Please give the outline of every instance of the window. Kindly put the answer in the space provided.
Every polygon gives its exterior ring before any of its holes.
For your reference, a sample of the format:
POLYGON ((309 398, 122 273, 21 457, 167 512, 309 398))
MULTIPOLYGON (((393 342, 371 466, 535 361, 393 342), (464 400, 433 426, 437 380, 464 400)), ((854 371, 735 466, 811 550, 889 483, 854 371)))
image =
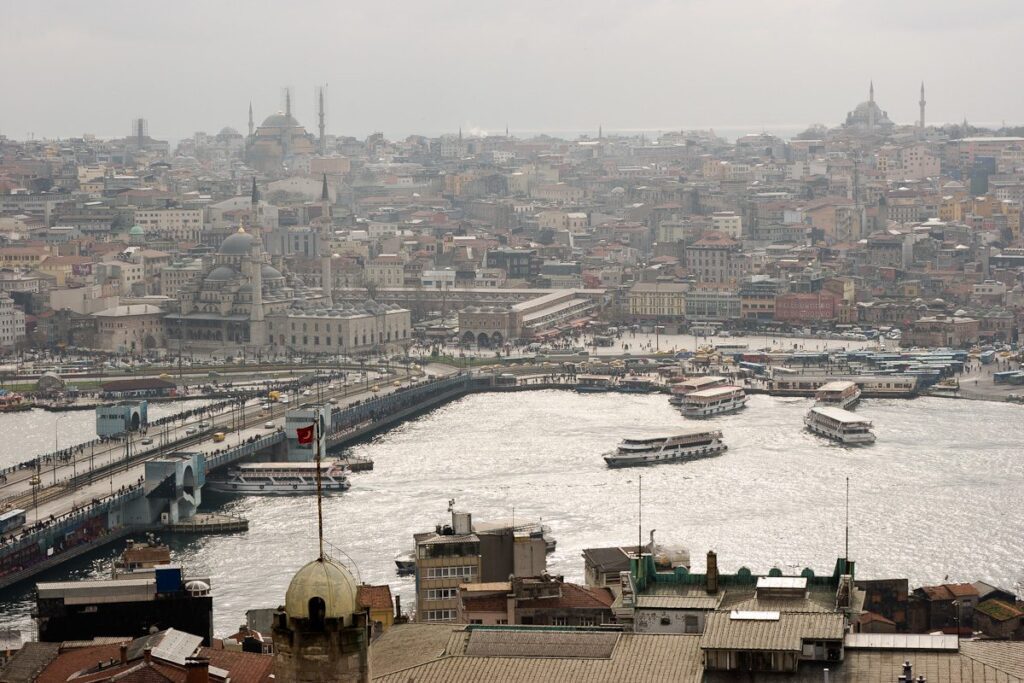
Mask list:
POLYGON ((453 599, 458 596, 458 588, 443 588, 441 589, 430 589, 426 591, 426 600, 440 600, 453 599))
POLYGON ((426 574, 425 577, 429 579, 442 578, 473 578, 476 574, 476 566, 453 566, 451 567, 429 567, 425 570, 426 574))
POLYGON ((568 625, 568 621, 567 617, 561 616, 552 617, 551 623, 555 626, 564 626, 568 625))

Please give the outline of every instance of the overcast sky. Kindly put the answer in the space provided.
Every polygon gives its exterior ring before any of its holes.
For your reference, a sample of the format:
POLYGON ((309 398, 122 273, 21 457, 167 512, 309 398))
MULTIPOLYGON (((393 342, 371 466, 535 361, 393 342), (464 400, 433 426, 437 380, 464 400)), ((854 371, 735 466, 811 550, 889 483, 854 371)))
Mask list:
POLYGON ((146 117, 152 137, 174 139, 231 126, 244 133, 250 99, 258 122, 283 106, 283 87, 293 88, 293 112, 307 128, 315 129, 314 88, 327 83, 328 132, 362 137, 375 130, 395 139, 412 133, 471 131, 554 132, 649 130, 712 127, 733 135, 738 128, 781 130, 818 122, 833 125, 867 95, 869 79, 874 79, 876 100, 898 124, 916 121, 919 82, 926 81, 929 121, 1024 122, 1024 88, 1020 88, 1020 38, 1024 33, 1024 0, 517 0, 513 2, 446 0, 276 0, 75 1, 23 2, 0 0, 0 132, 12 138, 127 134, 133 117, 146 117))

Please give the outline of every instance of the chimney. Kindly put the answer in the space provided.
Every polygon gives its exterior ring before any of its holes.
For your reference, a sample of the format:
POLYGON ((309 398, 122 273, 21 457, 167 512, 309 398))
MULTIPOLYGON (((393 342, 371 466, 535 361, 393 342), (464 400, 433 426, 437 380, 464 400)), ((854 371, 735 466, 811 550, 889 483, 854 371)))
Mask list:
POLYGON ((395 595, 394 599, 395 609, 395 615, 396 619, 400 619, 402 615, 401 603, 401 599, 400 595, 395 595))
POLYGON ((204 658, 188 658, 185 663, 186 674, 185 679, 185 683, 208 683, 209 679, 209 660, 204 658))
POLYGON ((152 648, 148 647, 144 649, 144 657, 147 664, 152 662, 152 648))
POLYGON ((826 668, 823 671, 823 683, 830 683, 830 675, 829 670, 830 669, 826 668))
POLYGON ((717 564, 717 554, 713 551, 709 550, 707 554, 706 583, 706 592, 713 594, 718 592, 718 588, 719 576, 717 564))
POLYGON ((128 645, 127 644, 121 644, 119 649, 120 655, 120 663, 125 665, 128 661, 127 654, 128 645))
POLYGON ((905 660, 903 667, 903 672, 898 678, 899 683, 913 683, 912 665, 909 660, 905 660))

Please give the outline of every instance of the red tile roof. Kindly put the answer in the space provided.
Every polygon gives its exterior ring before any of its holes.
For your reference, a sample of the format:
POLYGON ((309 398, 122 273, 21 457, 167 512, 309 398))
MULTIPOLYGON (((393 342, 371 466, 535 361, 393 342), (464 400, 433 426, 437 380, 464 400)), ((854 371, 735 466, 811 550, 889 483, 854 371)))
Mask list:
POLYGON ((369 608, 372 610, 393 610, 393 602, 389 585, 380 585, 378 586, 363 584, 358 586, 357 595, 357 602, 360 606, 369 608))

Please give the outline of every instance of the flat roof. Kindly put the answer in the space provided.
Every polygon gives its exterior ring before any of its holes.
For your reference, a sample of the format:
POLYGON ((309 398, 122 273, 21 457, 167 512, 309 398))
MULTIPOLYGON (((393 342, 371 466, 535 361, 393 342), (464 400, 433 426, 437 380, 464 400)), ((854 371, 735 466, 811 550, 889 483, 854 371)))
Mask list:
POLYGON ((856 383, 851 381, 831 381, 819 387, 817 391, 842 392, 851 387, 856 386, 856 383))
POLYGON ((844 641, 844 647, 852 649, 909 650, 932 650, 957 651, 959 647, 957 635, 933 634, 862 633, 852 633, 846 635, 844 641))
POLYGON ((686 396, 687 399, 694 397, 714 397, 726 395, 733 393, 738 389, 742 391, 740 387, 733 386, 721 386, 692 392, 686 396))
POLYGON ((813 407, 811 411, 845 424, 868 423, 869 420, 861 417, 849 411, 833 407, 813 407))
POLYGON ((798 577, 770 576, 759 577, 756 585, 757 589, 787 588, 791 589, 800 588, 804 589, 807 585, 807 578, 802 576, 798 577))

